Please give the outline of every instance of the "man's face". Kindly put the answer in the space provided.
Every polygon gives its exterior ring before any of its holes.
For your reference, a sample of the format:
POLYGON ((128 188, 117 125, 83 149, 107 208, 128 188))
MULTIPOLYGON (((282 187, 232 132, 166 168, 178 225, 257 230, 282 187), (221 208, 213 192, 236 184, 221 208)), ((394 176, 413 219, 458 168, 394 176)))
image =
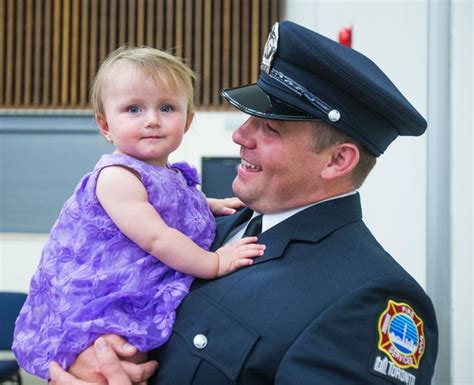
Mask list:
POLYGON ((321 199, 324 192, 324 186, 320 177, 321 172, 330 160, 330 155, 324 151, 318 154, 314 152, 313 122, 275 121, 251 116, 246 122, 233 133, 233 141, 240 146, 241 163, 238 169, 238 173, 233 183, 233 192, 251 209, 264 213, 278 212, 312 203, 321 199))

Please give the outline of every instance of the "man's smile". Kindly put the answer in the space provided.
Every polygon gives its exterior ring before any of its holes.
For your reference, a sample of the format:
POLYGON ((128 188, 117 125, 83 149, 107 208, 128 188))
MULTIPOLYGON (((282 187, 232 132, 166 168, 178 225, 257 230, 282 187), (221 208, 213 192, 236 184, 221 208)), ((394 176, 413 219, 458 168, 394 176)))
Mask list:
POLYGON ((245 171, 254 172, 262 171, 262 168, 243 159, 241 159, 241 162, 240 167, 244 169, 245 171))

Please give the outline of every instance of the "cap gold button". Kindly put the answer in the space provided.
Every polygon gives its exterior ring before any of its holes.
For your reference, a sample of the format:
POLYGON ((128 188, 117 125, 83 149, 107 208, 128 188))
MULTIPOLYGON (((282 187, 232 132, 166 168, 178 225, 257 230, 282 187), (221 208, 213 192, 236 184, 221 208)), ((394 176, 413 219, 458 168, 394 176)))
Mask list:
POLYGON ((340 112, 337 110, 332 110, 328 113, 328 117, 331 122, 337 122, 340 118, 340 112))
POLYGON ((194 337, 193 342, 194 346, 198 349, 204 349, 207 345, 208 341, 206 336, 202 334, 198 334, 194 337))

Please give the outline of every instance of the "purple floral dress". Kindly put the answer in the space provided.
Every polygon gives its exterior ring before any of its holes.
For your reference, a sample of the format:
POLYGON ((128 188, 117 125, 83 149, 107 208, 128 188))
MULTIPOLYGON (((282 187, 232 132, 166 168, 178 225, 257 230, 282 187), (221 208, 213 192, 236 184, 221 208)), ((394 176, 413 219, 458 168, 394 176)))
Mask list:
POLYGON ((141 351, 148 351, 166 342, 170 335, 175 317, 175 310, 188 292, 192 277, 169 268, 130 240, 117 228, 98 202, 95 192, 97 178, 102 168, 114 165, 121 165, 136 171, 147 190, 149 200, 169 226, 179 230, 203 248, 209 249, 215 234, 215 223, 204 196, 196 187, 199 182, 197 171, 184 162, 172 164, 168 168, 153 166, 126 155, 110 154, 101 157, 94 170, 80 181, 73 195, 64 205, 43 250, 39 266, 31 281, 29 296, 16 322, 13 350, 21 367, 38 376, 48 379, 48 366, 53 359, 66 368, 72 364, 79 353, 92 344, 97 337, 106 333, 114 333, 125 337, 141 351))

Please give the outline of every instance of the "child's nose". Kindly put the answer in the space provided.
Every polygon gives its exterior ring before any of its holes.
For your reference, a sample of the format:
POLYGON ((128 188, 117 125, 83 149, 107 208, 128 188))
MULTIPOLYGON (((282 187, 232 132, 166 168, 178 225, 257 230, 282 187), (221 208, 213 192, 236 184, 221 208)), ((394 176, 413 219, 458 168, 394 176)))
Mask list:
POLYGON ((155 127, 160 125, 160 118, 159 111, 149 111, 146 118, 146 127, 155 127))

